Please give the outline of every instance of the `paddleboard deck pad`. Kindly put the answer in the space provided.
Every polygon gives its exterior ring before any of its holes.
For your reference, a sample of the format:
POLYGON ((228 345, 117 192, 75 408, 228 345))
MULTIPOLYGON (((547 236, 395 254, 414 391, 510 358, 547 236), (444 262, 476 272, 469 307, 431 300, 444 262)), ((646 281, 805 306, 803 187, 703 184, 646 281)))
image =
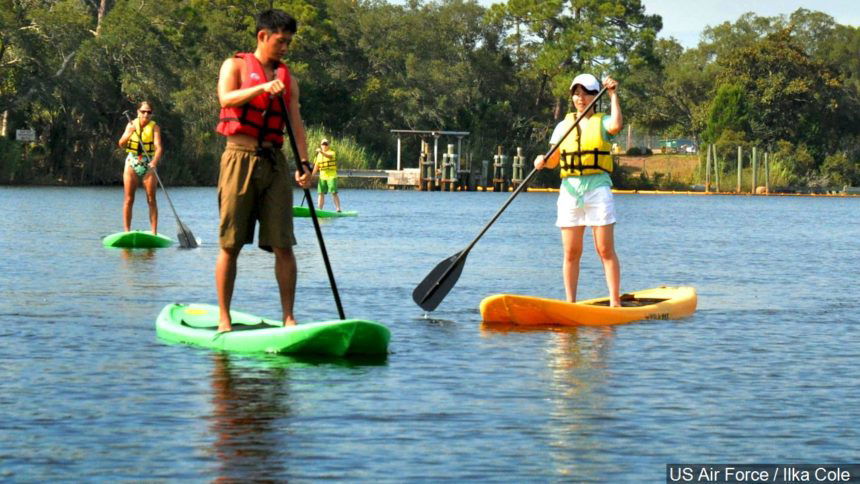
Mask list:
POLYGON ((103 240, 103 247, 130 248, 164 248, 172 245, 174 241, 168 237, 160 234, 154 234, 148 231, 136 231, 120 232, 106 236, 103 240))
POLYGON ((387 354, 390 332, 384 325, 372 321, 353 319, 305 323, 287 327, 282 327, 282 322, 257 316, 244 312, 231 310, 232 328, 230 332, 218 333, 219 307, 208 304, 169 304, 162 309, 156 321, 157 335, 163 340, 221 350, 246 353, 276 353, 343 357, 356 356, 382 356, 387 354))
MULTIPOLYGON (((315 209, 318 218, 327 218, 342 217, 357 216, 359 212, 355 211, 340 211, 342 212, 315 209)), ((302 206, 293 206, 293 217, 311 217, 309 208, 302 206)))
POLYGON ((662 287, 638 291, 622 295, 622 307, 609 307, 609 298, 598 298, 571 303, 559 300, 509 294, 498 294, 487 297, 480 304, 482 319, 486 324, 529 326, 599 326, 623 324, 644 320, 673 320, 690 316, 696 311, 697 297, 695 289, 691 287, 662 287))

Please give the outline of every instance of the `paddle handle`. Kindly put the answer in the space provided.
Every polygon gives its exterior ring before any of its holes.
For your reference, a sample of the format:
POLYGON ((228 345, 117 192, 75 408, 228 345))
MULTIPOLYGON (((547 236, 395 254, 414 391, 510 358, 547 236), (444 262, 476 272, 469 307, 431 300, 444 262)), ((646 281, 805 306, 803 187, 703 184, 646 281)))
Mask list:
MULTIPOLYGON (((309 210, 317 237, 336 305, 340 319, 346 319, 339 295, 335 279, 325 245, 322 233, 310 192, 306 187, 303 194, 307 200, 309 210)), ((287 134, 289 139, 290 146, 295 158, 297 171, 301 172, 303 167, 307 169, 309 173, 313 173, 307 160, 301 160, 290 119, 288 110, 282 94, 278 94, 277 97, 280 103, 285 122, 287 134)))

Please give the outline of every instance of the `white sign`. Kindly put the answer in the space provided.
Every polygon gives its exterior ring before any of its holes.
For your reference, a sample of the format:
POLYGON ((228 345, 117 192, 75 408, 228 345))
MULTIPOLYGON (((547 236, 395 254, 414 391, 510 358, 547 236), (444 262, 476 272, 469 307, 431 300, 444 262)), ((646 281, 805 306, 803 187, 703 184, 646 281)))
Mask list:
POLYGON ((35 141, 36 137, 35 129, 16 129, 16 140, 21 141, 31 141, 29 142, 35 141))

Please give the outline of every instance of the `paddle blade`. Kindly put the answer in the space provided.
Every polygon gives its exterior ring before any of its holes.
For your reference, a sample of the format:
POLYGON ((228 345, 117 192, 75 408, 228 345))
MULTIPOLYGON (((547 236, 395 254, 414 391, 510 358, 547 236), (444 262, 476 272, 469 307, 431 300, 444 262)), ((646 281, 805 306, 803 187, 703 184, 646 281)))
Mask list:
POLYGON ((442 301, 456 283, 463 269, 467 254, 466 252, 462 251, 444 260, 437 265, 413 291, 413 301, 426 311, 433 311, 442 301))
POLYGON ((177 237, 180 243, 180 248, 197 248, 198 246, 197 242, 192 233, 185 225, 180 222, 179 224, 179 230, 177 234, 177 237))

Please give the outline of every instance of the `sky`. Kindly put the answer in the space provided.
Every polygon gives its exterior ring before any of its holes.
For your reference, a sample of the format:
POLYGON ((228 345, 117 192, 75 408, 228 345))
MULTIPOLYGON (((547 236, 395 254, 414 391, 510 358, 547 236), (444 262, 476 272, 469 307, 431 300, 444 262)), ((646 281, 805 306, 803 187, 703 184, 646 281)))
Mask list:
POLYGON ((751 11, 757 15, 770 17, 782 14, 789 14, 800 8, 822 12, 832 16, 837 23, 852 26, 860 26, 860 0, 642 0, 647 14, 659 14, 663 20, 663 28, 659 35, 664 38, 673 37, 686 48, 697 47, 701 32, 708 26, 715 26, 727 21, 734 22, 743 14, 751 11))

